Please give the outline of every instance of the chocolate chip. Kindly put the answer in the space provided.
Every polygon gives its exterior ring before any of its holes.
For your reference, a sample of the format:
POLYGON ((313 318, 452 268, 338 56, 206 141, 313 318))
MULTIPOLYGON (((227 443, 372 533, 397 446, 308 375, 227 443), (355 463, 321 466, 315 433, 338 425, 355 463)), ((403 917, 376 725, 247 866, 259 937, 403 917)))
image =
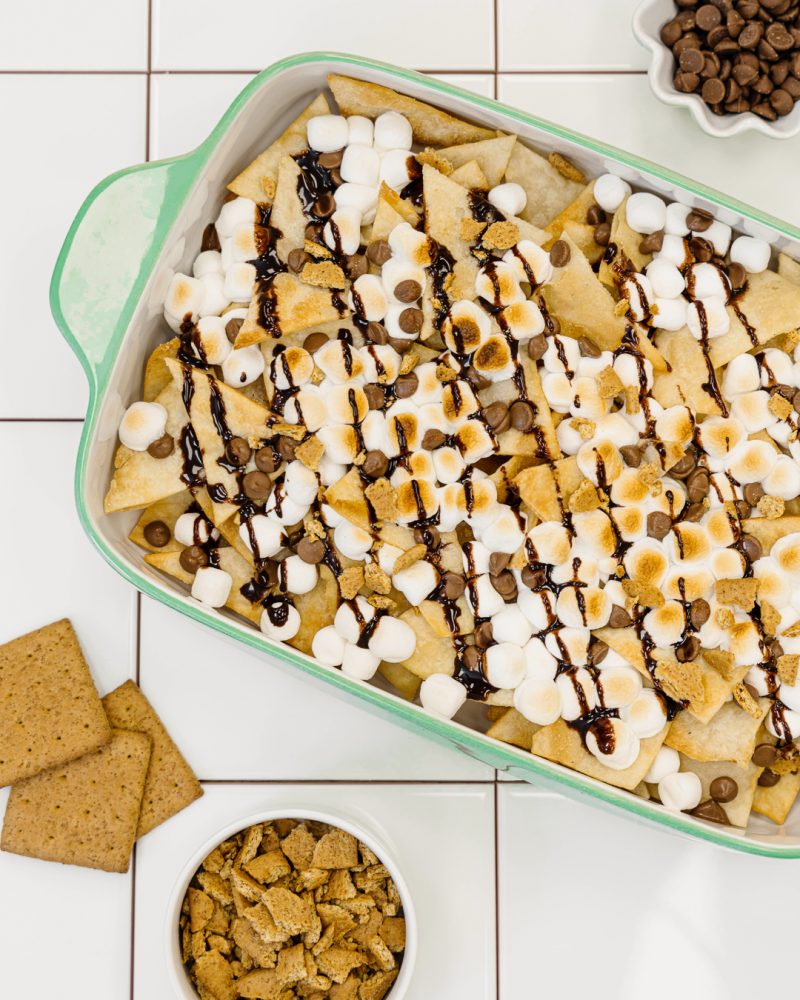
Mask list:
POLYGON ((394 389, 396 397, 401 399, 410 397, 416 392, 419 385, 419 379, 414 371, 407 374, 398 376, 394 384, 394 389))
POLYGON ((241 437, 234 437, 226 444, 226 456, 231 463, 237 466, 244 466, 249 460, 252 454, 252 450, 247 440, 241 437))
POLYGON ((766 493, 760 483, 754 483, 747 483, 743 488, 743 497, 751 507, 757 506, 758 502, 766 493))
POLYGON ((368 272, 369 266, 365 254, 358 254, 348 255, 345 259, 345 269, 348 277, 351 281, 355 281, 360 277, 368 272))
POLYGON ((711 3, 704 5, 697 9, 695 16, 696 25, 702 30, 708 32, 721 23, 722 15, 719 9, 711 3))
POLYGON ((368 323, 366 331, 366 338, 374 344, 383 345, 389 343, 389 336, 385 327, 379 322, 373 321, 368 323))
POLYGON ((292 438, 287 435, 280 435, 277 439, 277 449, 282 459, 288 462, 293 461, 296 455, 297 442, 292 438))
POLYGON ((632 624, 632 618, 623 606, 613 605, 611 611, 608 623, 611 628, 626 628, 632 624))
POLYGON ((767 787, 765 788, 774 787, 780 780, 781 775, 772 771, 767 767, 761 774, 757 780, 757 784, 762 787, 767 787))
POLYGON ((441 536, 439 531, 434 525, 414 528, 414 539, 417 544, 424 544, 430 549, 437 549, 441 541, 441 536))
POLYGON ((604 222, 596 226, 593 233, 593 238, 596 244, 603 247, 608 246, 610 241, 611 229, 610 223, 604 222))
POLYGON ((784 655, 784 649, 779 640, 775 639, 769 645, 769 653, 772 658, 776 660, 781 656, 784 655))
POLYGON ((588 649, 587 659, 590 666, 596 667, 605 659, 609 652, 609 647, 606 642, 593 636, 588 649))
POLYGON ((679 662, 690 662, 695 660, 699 654, 701 648, 699 639, 692 634, 676 647, 676 657, 679 662))
POLYGON ((444 595, 449 601, 454 601, 461 597, 465 591, 466 587, 466 581, 462 575, 448 570, 443 576, 442 581, 442 587, 444 595))
POLYGON ((704 504, 700 502, 694 503, 686 507, 681 516, 681 520, 693 523, 698 523, 705 516, 706 508, 704 504))
POLYGON ((318 218, 326 219, 335 212, 336 204, 332 192, 326 192, 319 196, 312 206, 311 213, 318 218))
POLYGON ((484 621, 475 628, 475 642, 478 647, 485 649, 493 643, 493 630, 491 621, 484 621))
POLYGON ((721 805, 710 799, 700 803, 694 808, 688 811, 690 815, 722 825, 729 825, 729 821, 727 815, 721 805))
POLYGON ((654 254, 660 252, 663 245, 664 231, 660 230, 645 236, 641 241, 639 245, 640 252, 644 254, 654 254))
POLYGON ((550 260, 552 265, 560 268, 566 266, 570 259, 571 255, 571 251, 569 245, 566 241, 560 239, 555 241, 550 250, 550 260))
POLYGON ((292 272, 297 273, 301 272, 307 262, 311 261, 311 256, 304 250, 300 248, 295 248, 289 252, 287 260, 288 267, 292 272))
POLYGON ((271 473, 275 471, 281 463, 280 457, 271 446, 264 446, 257 450, 255 456, 255 463, 258 470, 264 473, 271 473))
POLYGON ((761 544, 755 536, 748 534, 743 534, 741 541, 741 546, 750 562, 756 562, 763 554, 763 550, 761 544))
POLYGON ((696 458, 693 452, 687 451, 669 471, 670 475, 679 479, 684 479, 692 473, 696 467, 696 458))
POLYGON ((689 248, 696 262, 708 262, 714 257, 714 251, 710 244, 704 239, 698 237, 694 237, 689 240, 689 248))
POLYGON ((672 47, 679 39, 683 33, 683 28, 676 18, 665 24, 662 28, 660 34, 661 41, 668 47, 672 47))
POLYGON ((744 266, 736 262, 729 264, 728 271, 728 276, 731 286, 734 290, 738 290, 744 287, 747 279, 747 274, 744 266))
POLYGON ((208 556, 204 549, 196 545, 192 545, 182 550, 179 557, 179 561, 182 568, 187 572, 191 574, 196 573, 199 568, 207 566, 209 561, 208 556))
POLYGON ((708 495, 710 487, 710 477, 708 471, 703 468, 696 468, 686 479, 687 497, 691 503, 697 503, 701 501, 708 495))
POLYGON ((343 156, 343 150, 338 150, 334 152, 320 153, 317 158, 318 164, 326 169, 330 170, 340 166, 343 156))
POLYGON ((640 446, 636 445, 628 445, 620 447, 620 453, 623 459, 629 467, 634 468, 639 467, 642 461, 642 451, 640 446))
POLYGON ((745 689, 747 690, 753 700, 757 702, 760 696, 755 686, 745 681, 744 684, 745 689))
POLYGON ((703 232, 707 230, 713 222, 713 216, 706 210, 695 208, 689 212, 686 218, 686 226, 693 232, 703 232))
POLYGON ((653 511, 647 515, 647 536, 660 540, 664 538, 670 531, 672 527, 672 520, 668 514, 660 511, 653 511))
POLYGON ((394 296, 399 302, 406 303, 411 303, 416 301, 422 295, 422 288, 418 281, 411 279, 407 279, 398 283, 394 289, 394 296))
POLYGON ((480 648, 476 645, 469 645, 464 648, 462 655, 462 662, 467 670, 473 672, 477 672, 481 670, 482 652, 480 648))
POLYGON ((767 102, 762 102, 752 105, 750 110, 757 115, 762 118, 769 121, 773 121, 777 120, 777 114, 770 104, 767 102))
POLYGON ((389 461, 386 455, 382 451, 375 449, 367 451, 363 464, 361 466, 362 473, 372 479, 376 479, 385 475, 389 467, 389 461))
POLYGON ((795 39, 783 24, 775 22, 767 26, 765 34, 766 40, 772 48, 777 52, 783 52, 791 50, 795 44, 795 39))
POLYGON ((546 584, 546 574, 544 570, 540 568, 536 568, 526 565, 521 572, 521 580, 524 585, 533 591, 541 588, 546 584))
POLYGON ((606 214, 600 206, 596 204, 592 204, 586 214, 586 222, 590 225, 595 226, 606 221, 606 214))
POLYGON ((547 340, 544 334, 538 334, 530 339, 528 343, 528 355, 530 359, 535 361, 541 359, 545 353, 547 348, 547 340))
POLYGON ((324 227, 322 223, 316 222, 309 222, 305 228, 305 238, 310 241, 322 244, 324 227))
POLYGON ((443 446, 447 442, 447 437, 441 430, 434 428, 430 428, 425 433, 422 439, 421 445, 423 450, 432 451, 443 446))
POLYGON ((366 249, 366 254, 369 260, 377 266, 381 266, 391 258, 392 252, 387 240, 375 240, 369 243, 366 249))
POLYGON ((202 236, 201 247, 201 252, 214 251, 220 252, 221 248, 219 238, 214 223, 209 223, 205 228, 202 236))
POLYGON ((272 488, 272 482, 266 474, 260 471, 251 471, 244 476, 242 480, 242 489, 246 497, 257 504, 264 504, 270 495, 272 488))
POLYGON ((698 598, 691 602, 689 610, 689 619, 693 628, 698 631, 709 619, 711 610, 709 604, 704 598, 698 598))
POLYGON ((308 335, 303 342, 303 347, 308 353, 313 354, 328 342, 329 338, 328 335, 320 331, 316 331, 308 335))
POLYGON ((240 318, 233 318, 226 323, 225 330, 227 338, 231 344, 235 343, 240 330, 244 322, 244 318, 238 317, 240 318))
POLYGON ((490 554, 489 565, 489 571, 491 575, 497 576, 507 569, 511 557, 508 553, 494 552, 490 554))
POLYGON ((737 797, 739 789, 736 781, 728 776, 722 775, 713 779, 709 787, 709 792, 712 799, 717 802, 722 803, 727 803, 732 801, 737 797))
POLYGON ((500 594, 507 603, 516 599, 517 593, 517 586, 515 578, 513 574, 510 570, 506 569, 497 574, 490 574, 490 580, 492 585, 496 592, 500 594))
POLYGON ((750 516, 750 506, 745 500, 737 499, 733 501, 737 515, 741 520, 750 516))
POLYGON ((400 313, 398 320, 398 324, 401 330, 407 334, 417 334, 421 331, 424 320, 424 314, 420 309, 413 307, 408 307, 400 313))
POLYGON ((779 753, 774 745, 769 743, 761 743, 756 746, 751 758, 753 763, 762 767, 767 767, 775 763, 779 757, 779 753))
POLYGON ((388 341, 390 345, 397 353, 402 355, 408 353, 412 348, 414 341, 410 339, 403 339, 390 337, 388 341))
POLYGON ((782 116, 790 113, 794 106, 794 100, 785 89, 777 88, 770 94, 769 99, 771 105, 777 114, 782 116))
POLYGON ((749 87, 758 77, 758 69, 747 63, 739 61, 734 66, 732 70, 732 75, 736 82, 742 87, 749 87))
POLYGON ((696 48, 686 48, 680 53, 678 61, 681 71, 691 73, 699 73, 704 65, 704 57, 700 50, 696 48))
POLYGON ((491 381, 484 376, 473 366, 469 366, 464 372, 463 374, 474 390, 479 391, 491 385, 491 381))
POLYGON ((321 563, 325 557, 326 547, 323 541, 317 538, 302 537, 296 548, 297 555, 306 563, 314 565, 321 563))
POLYGON ((693 73, 677 72, 674 77, 674 83, 677 90, 682 93, 692 93, 696 91, 700 84, 700 75, 693 73))
POLYGON ((724 83, 717 78, 706 79, 701 90, 701 95, 704 101, 712 106, 721 103, 725 98, 726 89, 724 83))
POLYGON ((501 433, 509 428, 511 424, 510 414, 508 405, 501 401, 495 401, 487 406, 481 411, 481 415, 490 429, 496 434, 501 433))
POLYGON ((755 22, 751 21, 743 28, 738 37, 737 41, 740 47, 744 49, 755 49, 761 39, 763 32, 763 26, 755 22))
POLYGON ((793 395, 791 400, 793 408, 796 412, 800 413, 800 388, 793 395))
POLYGON ((535 411, 533 405, 529 402, 525 400, 516 400, 510 405, 509 412, 511 424, 514 428, 522 433, 527 433, 531 431, 535 425, 535 411))
POLYGON ((150 456, 156 459, 163 459, 171 455, 174 449, 174 439, 170 434, 166 433, 154 441, 148 446, 147 450, 150 456))
POLYGON ((601 351, 594 341, 585 336, 581 336, 578 340, 578 345, 581 356, 595 359, 601 356, 601 351))
POLYGON ((171 533, 169 528, 166 523, 160 520, 154 520, 146 525, 143 532, 145 540, 153 547, 160 548, 166 545, 171 540, 171 533))
POLYGON ((560 321, 555 317, 547 313, 544 315, 546 330, 549 335, 556 336, 560 333, 561 329, 560 321))

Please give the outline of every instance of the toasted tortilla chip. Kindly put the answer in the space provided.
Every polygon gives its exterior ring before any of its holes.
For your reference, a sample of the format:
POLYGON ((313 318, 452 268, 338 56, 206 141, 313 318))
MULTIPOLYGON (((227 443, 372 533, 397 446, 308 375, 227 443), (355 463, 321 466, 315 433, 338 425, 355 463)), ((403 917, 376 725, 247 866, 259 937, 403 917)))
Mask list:
POLYGON ((195 500, 192 493, 187 489, 182 491, 148 506, 141 514, 130 534, 129 539, 141 547, 149 551, 168 551, 183 548, 172 536, 166 546, 160 548, 150 545, 145 536, 145 528, 154 521, 161 521, 169 527, 171 532, 179 516, 185 512, 195 500))
POLYGON ((756 738, 761 722, 771 703, 768 699, 762 698, 757 701, 762 712, 758 719, 741 709, 735 701, 726 701, 711 719, 702 722, 687 711, 681 712, 673 721, 666 739, 667 745, 700 762, 715 761, 732 761, 746 767, 749 763, 756 745, 756 738))
POLYGON ((285 263, 291 250, 304 247, 305 229, 308 222, 298 192, 298 183, 301 173, 300 168, 296 161, 289 156, 283 156, 279 163, 275 196, 270 217, 270 225, 279 231, 281 235, 276 246, 279 258, 285 263))
POLYGON ((721 804, 732 826, 746 827, 751 809, 758 778, 763 769, 755 765, 750 761, 743 765, 735 764, 731 762, 699 762, 681 753, 681 771, 691 771, 700 778, 702 789, 701 802, 710 799, 710 785, 716 778, 726 776, 734 780, 738 787, 738 792, 734 800, 721 804))
POLYGON ((341 315, 336 303, 336 293, 328 289, 303 283, 297 275, 289 272, 278 273, 266 289, 257 287, 252 298, 247 316, 239 332, 235 345, 236 349, 260 343, 268 339, 284 336, 337 320, 341 315), (268 330, 262 323, 262 297, 266 294, 269 300, 268 314, 274 325, 268 330))
MULTIPOLYGON (((516 456, 516 455, 555 459, 561 454, 549 405, 543 391, 536 362, 531 360, 526 352, 520 352, 517 360, 521 369, 525 398, 535 405, 535 430, 525 433, 510 427, 498 436, 498 450, 501 455, 516 456)), ((520 394, 516 381, 494 382, 479 394, 483 406, 498 400, 510 403, 519 398, 520 394)))
POLYGON ((641 741, 640 752, 632 766, 624 770, 615 770, 607 767, 585 748, 578 732, 567 724, 562 718, 554 723, 538 730, 533 736, 531 749, 534 754, 566 766, 611 785, 631 790, 637 787, 649 769, 668 731, 668 725, 657 735, 641 741))
MULTIPOLYGON (((216 527, 222 538, 238 552, 250 565, 255 566, 255 561, 251 551, 242 540, 239 531, 241 523, 239 514, 227 519, 216 527)), ((196 501, 210 522, 214 523, 214 506, 206 488, 197 489, 195 497, 196 501)))
POLYGON ((800 790, 800 772, 782 775, 777 783, 771 786, 764 786, 756 785, 752 806, 752 811, 765 816, 781 826, 787 818, 800 790))
POLYGON ((769 553, 775 542, 786 535, 800 531, 800 515, 792 515, 775 519, 761 518, 743 518, 742 525, 745 533, 752 535, 759 541, 765 554, 769 553))
POLYGON ((382 183, 380 189, 377 208, 370 235, 370 242, 379 239, 386 239, 395 227, 403 222, 407 222, 415 228, 419 221, 419 215, 411 202, 403 198, 384 183, 382 183))
POLYGON ((449 176, 453 181, 470 190, 488 191, 490 185, 486 177, 477 161, 473 160, 465 163, 453 171, 449 176))
POLYGON ((339 587, 333 574, 327 566, 320 564, 318 584, 308 593, 301 595, 292 595, 293 602, 300 615, 301 623, 299 631, 293 639, 289 640, 289 644, 304 653, 311 655, 311 644, 316 632, 332 622, 339 605, 339 587))
POLYGON ((409 701, 414 701, 417 696, 422 679, 412 673, 401 664, 397 663, 390 663, 383 661, 379 667, 379 673, 400 693, 402 697, 409 701))
MULTIPOLYGON (((226 607, 258 625, 260 621, 262 609, 260 605, 254 605, 241 594, 240 589, 252 579, 252 567, 231 547, 218 548, 219 567, 231 575, 233 581, 230 594, 226 603, 226 607)), ((180 563, 180 551, 155 551, 144 556, 145 562, 191 587, 194 577, 183 569, 180 563)))
POLYGON ((380 85, 331 73, 328 77, 328 83, 341 113, 347 115, 363 115, 373 119, 384 112, 392 110, 404 115, 411 124, 415 141, 422 145, 433 145, 439 148, 442 144, 451 145, 473 142, 494 137, 494 133, 485 128, 467 123, 425 103, 401 94, 380 85))
POLYGON ((228 185, 228 189, 237 195, 249 198, 257 203, 272 202, 272 196, 278 176, 278 166, 283 156, 294 156, 308 148, 307 137, 307 123, 310 118, 329 113, 330 109, 326 96, 321 93, 315 99, 287 128, 274 142, 253 161, 228 185))
POLYGON ((627 197, 614 214, 611 225, 611 231, 609 243, 617 246, 617 252, 613 260, 609 263, 603 262, 600 267, 599 278, 605 284, 613 288, 619 286, 620 268, 620 263, 625 257, 632 264, 634 272, 642 272, 644 268, 652 259, 652 254, 642 253, 639 248, 642 241, 642 235, 636 232, 628 225, 626 211, 627 197))
POLYGON ((399 618, 410 626, 415 633, 417 639, 414 654, 401 663, 407 670, 423 680, 435 673, 453 674, 455 653, 449 630, 445 636, 436 634, 424 616, 414 608, 409 608, 399 618))
POLYGON ((505 135, 480 141, 447 147, 438 150, 439 154, 449 160, 456 169, 472 161, 476 161, 484 175, 490 188, 499 185, 503 180, 512 152, 517 140, 515 135, 505 135))
POLYGON ((514 708, 508 708, 492 725, 487 731, 487 735, 530 752, 534 735, 541 727, 529 721, 514 708))
POLYGON ((180 345, 180 340, 177 336, 165 343, 159 344, 151 354, 146 362, 142 398, 146 401, 155 401, 164 388, 172 381, 172 376, 163 361, 167 358, 176 358, 180 345))
POLYGON ((523 470, 513 480, 524 503, 528 505, 540 521, 561 521, 568 506, 569 497, 578 489, 584 478, 578 467, 577 459, 573 456, 563 459, 559 459, 551 465, 540 465, 523 470))
POLYGON ((562 228, 562 235, 566 234, 580 249, 589 262, 594 265, 601 259, 606 248, 597 243, 594 236, 595 228, 589 224, 567 221, 562 228))
MULTIPOLYGON (((711 388, 709 369, 701 345, 685 327, 678 331, 659 331, 655 339, 658 349, 672 370, 655 373, 652 395, 664 408, 676 405, 688 405, 697 415, 718 415, 722 412, 711 388)), ((716 373, 713 378, 719 383, 716 373)))
MULTIPOLYGON (((457 610, 453 620, 447 615, 441 602, 424 600, 419 607, 420 612, 437 637, 451 639, 457 636, 470 634, 474 628, 474 619, 472 611, 466 597, 462 595, 454 603, 457 610)), ((459 551, 459 569, 461 569, 460 549, 459 551)))
POLYGON ((521 214, 522 218, 540 227, 545 227, 571 203, 579 196, 583 187, 581 183, 567 179, 543 157, 518 141, 513 147, 505 174, 506 181, 519 183, 526 192, 527 200, 526 205, 521 214))
POLYGON ((782 277, 794 284, 800 285, 800 263, 784 253, 779 253, 778 258, 777 273, 782 277))

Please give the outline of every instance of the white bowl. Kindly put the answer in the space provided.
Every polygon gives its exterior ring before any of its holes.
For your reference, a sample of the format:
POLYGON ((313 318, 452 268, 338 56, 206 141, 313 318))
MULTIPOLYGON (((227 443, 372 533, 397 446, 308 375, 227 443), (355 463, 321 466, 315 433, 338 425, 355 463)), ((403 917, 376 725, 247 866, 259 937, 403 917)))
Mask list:
POLYGON ((747 131, 755 131, 774 138, 788 138, 800 133, 800 103, 786 116, 770 122, 751 112, 721 116, 715 115, 697 93, 686 94, 677 91, 673 83, 674 61, 672 53, 660 39, 661 28, 678 13, 674 0, 643 0, 633 15, 633 31, 638 41, 651 52, 652 56, 647 75, 654 93, 663 103, 688 108, 703 131, 715 137, 731 137, 747 131))
POLYGON ((164 927, 167 966, 175 996, 185 1000, 198 1000, 198 996, 191 983, 182 962, 179 931, 179 921, 183 900, 192 878, 207 855, 219 844, 235 834, 255 824, 285 818, 315 821, 343 829, 367 845, 385 866, 391 875, 401 899, 406 933, 406 944, 399 973, 385 1000, 402 1000, 407 994, 415 963, 417 944, 417 925, 408 887, 385 845, 372 834, 342 815, 316 810, 297 809, 289 806, 281 809, 276 808, 238 819, 227 825, 203 844, 188 861, 176 881, 167 906, 164 927))

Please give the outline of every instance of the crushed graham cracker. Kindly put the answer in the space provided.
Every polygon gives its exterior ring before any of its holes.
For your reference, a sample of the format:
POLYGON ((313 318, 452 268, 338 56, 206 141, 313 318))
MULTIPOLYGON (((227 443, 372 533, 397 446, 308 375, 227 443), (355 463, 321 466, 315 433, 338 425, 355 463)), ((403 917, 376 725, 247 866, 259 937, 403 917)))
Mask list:
POLYGON ((625 388, 621 380, 611 365, 608 365, 598 374, 597 379, 598 391, 600 398, 605 400, 614 398, 624 392, 625 388))
POLYGON ((347 286, 344 273, 340 266, 326 260, 315 263, 307 261, 300 274, 300 279, 306 284, 318 287, 342 290, 347 286))
POLYGON ((416 351, 412 349, 402 356, 399 372, 400 375, 409 374, 417 365, 420 359, 419 355, 416 351))
POLYGON ((345 568, 337 579, 342 597, 346 600, 354 599, 364 584, 364 571, 361 565, 345 568))
POLYGON ((516 245, 520 238, 520 232, 518 227, 515 223, 508 221, 492 223, 483 234, 482 245, 490 249, 501 250, 507 250, 516 245))
POLYGON ((642 484, 650 488, 655 482, 659 481, 662 471, 656 463, 644 463, 636 469, 637 477, 642 484))
POLYGON ((270 429, 276 434, 289 437, 293 440, 298 441, 302 441, 307 432, 305 426, 290 424, 279 420, 272 424, 270 429))
POLYGON ((262 176, 260 180, 260 186, 265 195, 265 201, 271 203, 274 201, 276 189, 276 182, 275 178, 268 176, 262 176))
POLYGON ((630 598, 643 607, 660 608, 665 602, 664 595, 655 586, 641 584, 635 581, 629 579, 620 581, 624 593, 630 598))
POLYGON ((411 566, 423 558, 427 553, 427 546, 421 543, 413 546, 401 554, 395 561, 392 572, 396 573, 411 566))
POLYGON ((783 516, 785 509, 785 504, 782 498, 765 495, 761 497, 757 504, 757 508, 760 514, 767 519, 776 519, 783 516))
POLYGON ((576 431, 583 440, 591 440, 596 431, 596 426, 595 422, 587 418, 581 417, 575 417, 570 420, 569 426, 576 431))
POLYGON ((737 606, 748 612, 754 608, 757 596, 758 580, 754 578, 743 578, 741 579, 722 579, 716 581, 716 599, 720 604, 737 606))
POLYGON ((580 184, 586 184, 586 176, 574 163, 558 152, 553 151, 548 154, 548 161, 552 167, 558 171, 565 178, 580 184))
POLYGON ((726 630, 731 628, 735 622, 735 618, 733 612, 727 608, 718 608, 715 613, 715 620, 717 625, 722 629, 726 630))
POLYGON ((769 637, 775 636, 780 625, 781 615, 774 606, 765 600, 759 600, 760 612, 760 619, 765 634, 769 637))
POLYGON ((570 497, 568 503, 569 509, 571 513, 579 513, 586 512, 598 509, 601 505, 601 499, 596 487, 587 479, 582 482, 578 488, 570 497))
POLYGON ((639 390, 633 386, 625 386, 625 412, 629 415, 635 415, 641 411, 641 403, 639 390))
POLYGON ((753 696, 744 682, 740 682, 733 686, 733 696, 739 706, 755 719, 760 719, 763 714, 758 702, 753 696))
POLYGON ((435 371, 436 377, 439 382, 446 384, 456 380, 458 376, 456 371, 447 364, 443 363, 437 363, 435 371))
POLYGON ((794 638, 800 636, 800 620, 784 629, 782 635, 788 638, 794 638))
POLYGON ((365 583, 375 592, 382 595, 388 595, 391 590, 391 579, 379 565, 374 562, 366 563, 365 570, 365 583))
POLYGON ((615 316, 620 317, 624 316, 628 313, 630 306, 629 302, 626 298, 622 298, 615 304, 614 311, 615 316))
POLYGON ((327 532, 325 527, 321 520, 316 517, 311 517, 305 525, 305 531, 308 537, 314 539, 325 540, 327 537, 327 532))
POLYGON ((394 489, 386 478, 379 478, 365 488, 365 495, 373 509, 378 520, 385 521, 394 521, 397 516, 397 507, 396 494, 394 489))
POLYGON ((703 659, 707 664, 718 672, 724 679, 728 680, 732 677, 735 666, 735 658, 732 653, 716 649, 712 650, 704 650, 702 654, 703 659))
POLYGON ((391 613, 396 607, 396 602, 387 596, 376 593, 372 593, 367 596, 367 602, 375 608, 389 611, 391 613))
POLYGON ((476 220, 470 217, 466 217, 461 220, 460 225, 460 236, 463 241, 467 243, 471 243, 476 242, 487 227, 487 223, 476 220))
POLYGON ((295 455, 306 467, 313 471, 317 471, 325 449, 324 445, 315 435, 311 435, 295 449, 295 455))
POLYGON ((798 668, 800 664, 800 654, 783 654, 777 658, 776 664, 781 683, 793 688, 797 682, 798 674, 798 668))
POLYGON ((775 392, 770 397, 768 404, 768 411, 779 420, 785 420, 790 414, 794 412, 792 404, 783 396, 779 393, 775 392))
POLYGON ((700 671, 695 661, 685 663, 669 660, 658 661, 654 674, 654 678, 668 696, 681 703, 698 703, 702 701, 703 695, 703 687, 700 671))
POLYGON ((333 253, 328 247, 309 239, 305 239, 303 248, 305 252, 317 260, 328 260, 333 258, 333 253))

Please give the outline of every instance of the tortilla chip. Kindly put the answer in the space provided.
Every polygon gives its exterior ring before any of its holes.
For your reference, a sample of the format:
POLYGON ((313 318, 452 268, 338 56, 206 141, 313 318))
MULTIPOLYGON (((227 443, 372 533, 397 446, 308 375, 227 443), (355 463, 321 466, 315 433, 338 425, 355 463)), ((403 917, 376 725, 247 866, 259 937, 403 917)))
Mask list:
POLYGON ((524 503, 528 505, 540 521, 561 521, 568 508, 569 497, 579 488, 584 478, 578 467, 576 458, 572 456, 567 458, 558 460, 551 465, 539 465, 524 470, 515 477, 514 482, 524 503))
POLYGON ((157 502, 147 507, 141 514, 136 524, 129 535, 129 539, 141 547, 149 551, 162 551, 183 548, 172 536, 166 546, 158 547, 151 545, 147 540, 144 533, 145 528, 154 521, 161 521, 169 527, 171 532, 179 516, 187 511, 194 500, 192 493, 187 489, 157 502))
POLYGON ((735 305, 728 306, 730 329, 728 333, 709 342, 709 355, 715 367, 720 368, 739 355, 754 349, 753 339, 761 346, 775 337, 800 328, 800 287, 774 271, 766 270, 757 274, 748 274, 747 288, 737 299, 735 305), (752 329, 752 338, 745 328, 740 316, 744 318, 752 329))
POLYGON ((298 192, 298 182, 302 172, 296 161, 289 156, 283 156, 279 163, 275 196, 270 217, 270 226, 279 231, 281 235, 277 240, 276 249, 281 260, 286 263, 291 250, 304 247, 305 229, 308 222, 298 192))
POLYGON ((370 235, 369 242, 381 239, 386 239, 395 227, 403 222, 407 222, 416 228, 419 217, 412 203, 402 198, 384 183, 382 183, 380 189, 377 208, 370 235))
POLYGON ((700 344, 685 327, 677 331, 658 331, 655 339, 656 345, 670 367, 670 371, 657 373, 654 378, 653 397, 665 408, 676 405, 688 405, 697 415, 718 415, 722 412, 712 390, 703 386, 709 386, 709 369, 700 344))
POLYGON ((332 622, 339 605, 339 590, 336 579, 330 569, 324 565, 320 565, 318 583, 308 594, 293 595, 293 602, 300 615, 301 622, 300 629, 293 639, 289 640, 289 644, 304 653, 311 655, 311 643, 316 632, 332 622))
POLYGON ((744 828, 747 824, 752 806, 758 778, 763 769, 750 762, 741 765, 730 762, 699 762, 681 753, 681 771, 691 771, 700 778, 702 789, 701 802, 711 799, 710 786, 715 778, 726 776, 734 780, 739 788, 735 798, 728 802, 721 804, 731 825, 744 828))
POLYGON ((767 817, 777 824, 782 825, 786 820, 800 790, 800 773, 782 775, 777 783, 771 786, 756 785, 751 811, 767 817))
POLYGON ((566 178, 543 157, 518 141, 513 147, 505 174, 505 181, 519 183, 526 192, 527 200, 526 205, 521 214, 522 218, 540 227, 545 227, 571 203, 579 196, 584 185, 566 178))
POLYGON ((453 181, 470 190, 488 191, 490 185, 480 166, 476 160, 472 160, 465 163, 453 171, 449 176, 453 181))
POLYGON ((512 152, 517 140, 515 135, 504 135, 485 140, 442 148, 437 151, 453 164, 453 168, 459 168, 472 161, 476 161, 486 179, 489 188, 499 185, 503 180, 512 152))
POLYGON ((779 253, 778 258, 777 273, 782 277, 794 284, 800 285, 800 263, 784 253, 779 253))
POLYGON ((416 635, 416 645, 413 655, 401 663, 407 670, 423 680, 435 673, 444 673, 452 676, 454 668, 454 648, 449 631, 446 636, 437 635, 426 619, 417 609, 410 608, 401 615, 400 619, 410 626, 416 635))
POLYGON ((528 751, 530 751, 534 735, 541 727, 529 721, 514 708, 508 708, 492 725, 487 731, 486 735, 528 751))
POLYGON ((329 289, 304 284, 297 275, 290 272, 281 272, 275 276, 267 286, 257 287, 250 304, 248 314, 239 332, 235 345, 236 349, 260 343, 267 339, 284 336, 339 319, 340 315, 335 296, 329 289), (270 318, 270 328, 264 327, 262 320, 262 300, 265 294, 268 298, 267 314, 270 318))
POLYGON ((745 767, 750 762, 756 743, 756 738, 761 722, 771 703, 763 697, 758 703, 762 711, 758 719, 744 711, 733 701, 727 701, 711 719, 702 723, 689 712, 681 712, 672 722, 665 744, 700 762, 715 761, 732 761, 745 767))
POLYGON ((148 358, 145 368, 142 399, 149 402, 156 400, 158 396, 171 381, 171 375, 163 361, 167 358, 176 358, 180 345, 180 340, 177 336, 157 346, 148 358))
POLYGON ((800 515, 792 515, 776 519, 760 518, 746 518, 741 522, 744 532, 753 536, 759 541, 765 554, 769 553, 773 545, 777 540, 786 535, 800 532, 800 515))

